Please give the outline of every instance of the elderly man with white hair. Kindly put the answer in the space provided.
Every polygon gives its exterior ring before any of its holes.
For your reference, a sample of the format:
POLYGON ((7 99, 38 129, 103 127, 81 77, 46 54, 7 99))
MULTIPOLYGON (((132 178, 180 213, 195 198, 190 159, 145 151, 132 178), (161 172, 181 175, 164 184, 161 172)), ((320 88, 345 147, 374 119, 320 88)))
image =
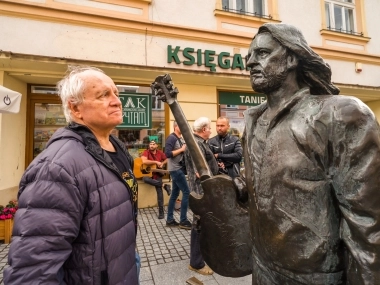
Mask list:
POLYGON ((12 241, 9 253, 9 267, 4 270, 4 284, 105 284, 109 285, 124 284, 138 284, 138 271, 135 259, 137 219, 137 185, 133 172, 133 160, 122 142, 111 135, 111 131, 122 122, 121 103, 117 88, 112 80, 99 69, 91 67, 74 67, 58 84, 58 90, 68 125, 56 131, 48 143, 45 150, 37 156, 25 172, 21 180, 18 197, 19 209, 16 214, 12 241))
MULTIPOLYGON (((218 164, 207 142, 211 134, 211 122, 209 118, 205 117, 201 117, 195 120, 193 125, 194 137, 213 175, 218 174, 218 164)), ((205 264, 200 249, 200 240, 199 217, 194 215, 193 223, 191 232, 190 253, 190 262, 189 269, 204 275, 210 275, 214 273, 209 266, 205 264)), ((193 192, 199 194, 203 194, 203 192, 200 181, 200 177, 196 169, 188 149, 186 149, 185 154, 189 188, 193 192)))

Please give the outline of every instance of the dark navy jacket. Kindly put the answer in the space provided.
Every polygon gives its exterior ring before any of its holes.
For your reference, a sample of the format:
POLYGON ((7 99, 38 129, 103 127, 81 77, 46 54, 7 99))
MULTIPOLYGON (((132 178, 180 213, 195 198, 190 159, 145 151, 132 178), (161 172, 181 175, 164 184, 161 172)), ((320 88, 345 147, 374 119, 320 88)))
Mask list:
MULTIPOLYGON (((95 285, 106 284, 111 285, 126 284, 137 285, 138 281, 135 259, 136 237, 136 221, 132 199, 131 189, 124 181, 108 154, 102 149, 89 129, 80 125, 75 125, 71 128, 58 129, 49 142, 46 149, 32 162, 25 172, 20 183, 19 196, 19 208, 16 214, 12 241, 9 253, 9 267, 4 270, 4 284, 68 284, 95 285), (108 283, 101 281, 101 272, 108 272, 108 283)), ((133 169, 133 160, 126 151, 126 154, 133 169)), ((111 137, 112 141, 118 143, 118 139, 111 137)))

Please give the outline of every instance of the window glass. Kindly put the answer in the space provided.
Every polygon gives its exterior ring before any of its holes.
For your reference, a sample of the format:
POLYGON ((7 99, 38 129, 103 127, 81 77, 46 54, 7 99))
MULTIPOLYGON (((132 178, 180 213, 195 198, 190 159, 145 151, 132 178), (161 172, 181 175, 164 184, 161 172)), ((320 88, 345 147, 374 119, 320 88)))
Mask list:
POLYGON ((266 0, 222 0, 222 8, 227 11, 239 13, 242 12, 250 14, 254 14, 263 15, 265 14, 264 9, 264 1, 266 0))
MULTIPOLYGON (((165 126, 164 103, 160 100, 158 100, 156 96, 152 96, 152 126, 150 129, 130 128, 118 128, 113 131, 113 134, 117 136, 126 146, 133 157, 135 158, 139 157, 142 152, 147 149, 151 140, 155 140, 158 145, 160 150, 163 150, 165 143, 165 126)), ((143 86, 139 86, 117 85, 119 92, 132 93, 145 93, 143 94, 151 93, 150 87, 143 86)))
POLYGON ((245 3, 245 0, 236 0, 237 4, 236 6, 236 10, 241 11, 247 11, 245 3))
POLYGON ((334 5, 334 11, 335 25, 335 29, 345 29, 343 25, 342 12, 342 7, 337 5, 334 5))
POLYGON ((349 31, 354 31, 354 23, 353 10, 351 9, 345 8, 344 10, 345 14, 346 26, 346 30, 349 31))
POLYGON ((257 0, 255 1, 254 2, 254 12, 258 13, 258 14, 262 15, 266 14, 264 12, 264 0, 257 0))

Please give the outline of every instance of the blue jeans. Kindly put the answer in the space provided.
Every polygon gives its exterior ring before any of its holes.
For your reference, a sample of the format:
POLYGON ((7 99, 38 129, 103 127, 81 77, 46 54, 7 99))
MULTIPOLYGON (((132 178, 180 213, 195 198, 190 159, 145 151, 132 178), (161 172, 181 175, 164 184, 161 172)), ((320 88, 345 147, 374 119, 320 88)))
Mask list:
POLYGON ((180 222, 185 222, 187 219, 187 214, 189 199, 189 193, 190 193, 186 178, 184 174, 181 170, 177 170, 175 171, 170 171, 170 173, 172 180, 172 192, 169 200, 168 207, 167 217, 167 221, 172 221, 174 218, 173 214, 174 210, 175 203, 179 195, 181 189, 182 193, 182 198, 180 212, 180 222))
POLYGON ((135 254, 135 259, 136 263, 137 271, 138 284, 140 284, 140 275, 141 263, 141 259, 138 253, 136 251, 135 254))

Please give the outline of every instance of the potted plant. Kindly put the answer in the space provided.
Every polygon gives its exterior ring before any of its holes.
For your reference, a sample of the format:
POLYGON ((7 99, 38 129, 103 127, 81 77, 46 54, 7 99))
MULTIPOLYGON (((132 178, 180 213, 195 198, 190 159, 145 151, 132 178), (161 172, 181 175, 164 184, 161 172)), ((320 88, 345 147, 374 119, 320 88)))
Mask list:
POLYGON ((0 240, 4 240, 4 243, 9 243, 11 238, 13 226, 13 218, 18 208, 17 201, 10 201, 5 207, 1 205, 0 206, 0 240))

